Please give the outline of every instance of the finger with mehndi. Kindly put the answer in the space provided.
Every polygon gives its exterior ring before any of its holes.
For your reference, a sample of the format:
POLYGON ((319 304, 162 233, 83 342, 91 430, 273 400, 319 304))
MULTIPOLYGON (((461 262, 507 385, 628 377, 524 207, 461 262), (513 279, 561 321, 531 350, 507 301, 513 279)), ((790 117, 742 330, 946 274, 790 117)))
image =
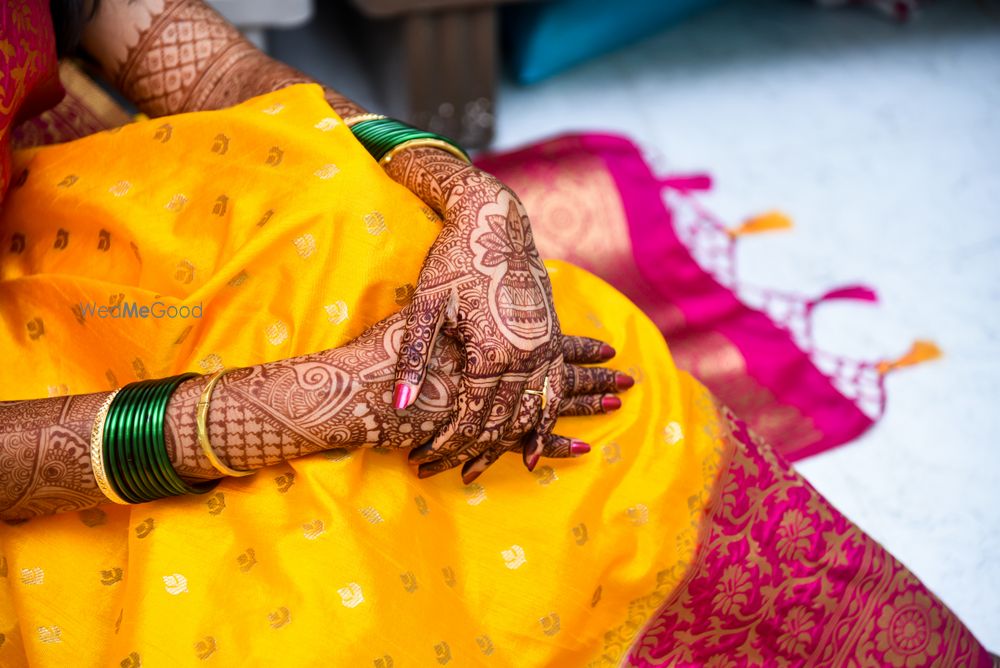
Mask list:
POLYGON ((614 393, 626 390, 634 384, 634 380, 626 374, 604 367, 582 367, 570 364, 566 366, 567 380, 567 395, 578 395, 614 393))
POLYGON ((395 410, 405 410, 415 402, 421 388, 436 340, 448 313, 449 292, 430 295, 419 295, 400 312, 404 323, 396 368, 395 383, 392 400, 395 410))
POLYGON ((576 416, 587 416, 598 415, 612 412, 621 408, 622 402, 618 397, 611 394, 592 394, 569 397, 561 406, 560 415, 565 417, 576 416))
POLYGON ((562 342, 562 351, 566 362, 573 364, 594 364, 608 361, 615 356, 616 352, 612 346, 600 340, 588 337, 574 336, 564 336, 562 342))
MULTIPOLYGON (((557 435, 551 435, 545 439, 541 455, 542 457, 551 458, 573 458, 582 456, 590 452, 592 446, 582 441, 557 435)), ((469 484, 480 476, 504 454, 491 450, 477 458, 467 461, 462 467, 462 479, 465 484, 469 484)), ((534 441, 535 434, 529 434, 520 441, 509 445, 511 451, 516 452, 522 449, 525 441, 534 441)))

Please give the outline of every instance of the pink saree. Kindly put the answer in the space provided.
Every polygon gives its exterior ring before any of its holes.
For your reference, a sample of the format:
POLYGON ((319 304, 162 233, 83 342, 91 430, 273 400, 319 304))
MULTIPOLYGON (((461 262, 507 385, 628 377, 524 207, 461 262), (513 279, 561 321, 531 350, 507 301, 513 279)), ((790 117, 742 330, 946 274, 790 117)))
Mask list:
POLYGON ((892 369, 936 356, 934 345, 919 341, 911 352, 896 361, 860 362, 819 352, 812 342, 811 313, 824 302, 836 299, 875 300, 874 291, 864 286, 845 286, 813 298, 772 290, 751 290, 737 284, 734 249, 739 235, 788 225, 778 213, 751 220, 736 230, 728 230, 698 202, 697 193, 712 186, 708 175, 657 178, 631 140, 609 134, 568 135, 510 153, 481 157, 477 165, 496 175, 518 193, 531 216, 541 256, 565 260, 593 272, 623 292, 657 324, 669 344, 678 366, 692 373, 766 441, 792 461, 850 441, 869 429, 885 409, 884 375, 892 369), (746 293, 757 307, 746 304, 736 292, 746 293))
POLYGON ((894 369, 934 358, 940 353, 933 344, 919 341, 898 360, 860 362, 821 353, 812 342, 811 313, 827 300, 876 301, 874 290, 862 285, 843 286, 811 299, 783 291, 749 289, 736 279, 735 245, 742 234, 788 227, 787 219, 772 212, 729 230, 698 202, 696 193, 711 187, 705 175, 657 178, 632 142, 616 135, 567 135, 522 150, 479 158, 478 165, 508 183, 525 202, 541 254, 578 264, 611 283, 640 307, 661 330, 677 363, 705 384, 731 411, 732 434, 719 477, 700 524, 698 549, 682 580, 647 623, 638 623, 624 662, 630 666, 897 666, 993 666, 995 661, 951 611, 894 557, 837 511, 786 463, 849 442, 871 427, 885 408, 884 376, 894 369))

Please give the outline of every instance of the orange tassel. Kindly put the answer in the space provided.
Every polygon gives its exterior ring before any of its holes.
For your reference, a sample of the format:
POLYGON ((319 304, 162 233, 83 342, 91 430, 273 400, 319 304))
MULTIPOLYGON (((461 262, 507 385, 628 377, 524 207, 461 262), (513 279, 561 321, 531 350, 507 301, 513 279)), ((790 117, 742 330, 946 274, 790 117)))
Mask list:
POLYGON ((895 360, 878 362, 877 368, 880 373, 884 375, 893 370, 905 367, 916 365, 939 358, 943 356, 941 349, 934 342, 923 340, 917 340, 912 345, 908 352, 895 360))
POLYGON ((783 230, 791 229, 794 226, 792 220, 786 215, 779 211, 771 211, 747 219, 738 227, 727 230, 728 234, 733 238, 746 235, 770 231, 783 230))

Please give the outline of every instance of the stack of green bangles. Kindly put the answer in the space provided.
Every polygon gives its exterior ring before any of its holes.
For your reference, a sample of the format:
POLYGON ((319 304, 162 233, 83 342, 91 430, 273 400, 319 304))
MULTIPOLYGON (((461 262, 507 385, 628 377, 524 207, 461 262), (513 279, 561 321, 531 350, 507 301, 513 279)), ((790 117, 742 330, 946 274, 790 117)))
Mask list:
POLYGON ((468 162, 468 154, 454 141, 441 135, 416 128, 395 119, 366 115, 354 123, 349 123, 351 131, 376 161, 383 163, 388 162, 395 151, 407 145, 417 145, 432 146, 443 149, 468 162))
POLYGON ((218 484, 218 480, 194 486, 183 481, 174 470, 167 453, 164 426, 167 405, 172 394, 182 382, 197 375, 192 372, 168 378, 143 381, 127 385, 116 394, 110 404, 103 425, 103 436, 100 445, 106 481, 114 493, 127 503, 142 503, 165 497, 186 494, 199 494, 207 492, 218 484))

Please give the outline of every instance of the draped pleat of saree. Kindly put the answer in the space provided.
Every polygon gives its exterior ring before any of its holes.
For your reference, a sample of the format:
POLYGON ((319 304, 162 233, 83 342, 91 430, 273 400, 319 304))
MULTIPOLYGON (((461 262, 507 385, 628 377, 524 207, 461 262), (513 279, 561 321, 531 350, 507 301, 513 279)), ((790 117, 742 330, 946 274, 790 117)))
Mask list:
MULTIPOLYGON (((658 328, 622 295, 594 276, 565 263, 549 262, 555 298, 564 332, 606 339, 620 352, 614 364, 638 378, 618 413, 561 420, 557 430, 593 443, 594 452, 580 459, 545 461, 530 475, 515 456, 505 457, 473 485, 464 486, 456 473, 418 481, 400 450, 330 451, 224 482, 211 493, 127 507, 109 506, 0 526, 0 664, 46 666, 324 665, 362 666, 847 665, 989 665, 989 657, 963 625, 914 576, 832 507, 690 376, 677 370, 658 328)), ((107 390, 139 379, 272 361, 343 344, 406 303, 440 221, 423 203, 384 174, 325 102, 319 86, 294 86, 229 109, 140 122, 73 142, 16 153, 0 219, 0 386, 4 400, 107 390), (162 317, 132 317, 130 305, 157 305, 162 317)), ((66 448, 66 471, 86 465, 86 454, 66 448)))

